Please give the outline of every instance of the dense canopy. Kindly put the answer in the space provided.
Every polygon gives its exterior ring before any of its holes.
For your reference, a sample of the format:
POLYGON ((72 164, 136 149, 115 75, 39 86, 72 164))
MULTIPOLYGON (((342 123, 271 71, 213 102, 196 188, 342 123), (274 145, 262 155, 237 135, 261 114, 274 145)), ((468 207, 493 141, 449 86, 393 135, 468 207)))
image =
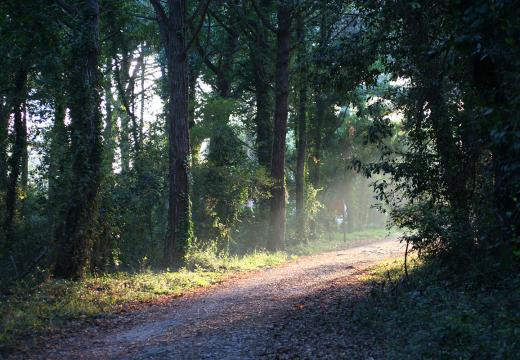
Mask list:
POLYGON ((182 266, 190 250, 211 248, 222 252, 245 253, 255 249, 281 250, 295 244, 365 228, 381 228, 386 221, 406 231, 403 240, 421 255, 456 273, 475 271, 489 279, 517 266, 519 258, 520 115, 520 9, 515 1, 479 1, 215 0, 120 0, 28 1, 3 0, 0 5, 0 248, 1 283, 6 286, 29 276, 38 281, 50 277, 78 279, 92 273, 182 266))

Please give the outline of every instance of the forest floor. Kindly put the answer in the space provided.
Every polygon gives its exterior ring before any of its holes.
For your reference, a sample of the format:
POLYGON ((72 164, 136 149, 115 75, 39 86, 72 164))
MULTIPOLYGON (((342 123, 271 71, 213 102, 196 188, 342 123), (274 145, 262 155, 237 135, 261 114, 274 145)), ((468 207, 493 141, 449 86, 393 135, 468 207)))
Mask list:
POLYGON ((190 291, 183 296, 164 303, 152 305, 136 311, 99 318, 87 325, 50 335, 40 335, 27 343, 26 351, 12 354, 12 358, 37 358, 54 359, 85 358, 138 359, 153 358, 158 359, 177 358, 181 359, 320 358, 375 359, 384 358, 384 350, 381 346, 381 334, 368 332, 351 320, 356 302, 367 295, 372 287, 363 279, 369 267, 384 259, 402 256, 403 248, 396 239, 312 256, 301 257, 276 267, 235 275, 219 284, 190 291))

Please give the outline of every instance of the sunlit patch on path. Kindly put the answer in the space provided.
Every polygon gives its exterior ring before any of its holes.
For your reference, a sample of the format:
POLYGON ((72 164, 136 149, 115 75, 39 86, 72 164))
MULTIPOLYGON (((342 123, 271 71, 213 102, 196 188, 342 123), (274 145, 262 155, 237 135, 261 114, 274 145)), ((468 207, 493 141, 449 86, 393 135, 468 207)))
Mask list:
POLYGON ((393 240, 345 250, 300 258, 275 268, 261 270, 238 276, 219 285, 192 292, 181 298, 175 299, 168 305, 160 306, 115 321, 113 327, 93 326, 58 342, 49 342, 44 350, 37 354, 33 353, 32 357, 49 359, 80 358, 142 359, 148 358, 205 359, 283 358, 303 357, 312 358, 380 358, 382 354, 374 339, 359 337, 346 325, 349 321, 349 312, 355 299, 363 290, 358 279, 365 269, 378 260, 402 254, 402 245, 393 240))

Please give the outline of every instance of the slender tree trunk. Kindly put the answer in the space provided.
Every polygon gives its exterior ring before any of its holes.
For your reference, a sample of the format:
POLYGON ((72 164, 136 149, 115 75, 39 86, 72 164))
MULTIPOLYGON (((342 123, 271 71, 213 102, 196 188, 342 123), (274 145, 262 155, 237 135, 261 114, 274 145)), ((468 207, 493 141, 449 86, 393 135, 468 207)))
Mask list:
POLYGON ((319 94, 319 86, 317 92, 315 121, 314 128, 314 146, 313 163, 312 182, 314 187, 317 188, 320 186, 321 178, 321 159, 322 135, 323 119, 325 111, 325 102, 323 98, 323 94, 319 94))
MULTIPOLYGON (((321 162, 323 123, 328 103, 324 92, 323 85, 326 80, 322 74, 318 73, 314 83, 316 102, 314 134, 313 170, 311 174, 311 180, 315 188, 319 188, 321 181, 321 162)), ((321 13, 319 37, 318 47, 318 51, 322 52, 326 48, 329 28, 328 19, 328 14, 326 4, 322 2, 320 11, 321 13)), ((319 68, 326 64, 322 64, 323 60, 321 58, 318 62, 317 67, 319 68)))
MULTIPOLYGON (((258 165, 267 172, 270 171, 272 157, 273 141, 273 92, 271 86, 273 75, 270 69, 270 65, 272 61, 271 49, 268 41, 268 31, 263 25, 260 19, 256 18, 251 23, 253 37, 250 41, 249 48, 250 52, 251 72, 254 88, 256 105, 255 124, 255 143, 258 165)), ((255 231, 263 235, 258 237, 257 242, 258 246, 265 247, 266 241, 269 235, 267 231, 269 226, 270 204, 270 199, 258 199, 255 208, 255 231)), ((259 11, 263 11, 267 4, 263 2, 259 4, 259 11)), ((263 191, 270 191, 269 187, 265 186, 263 191)))
POLYGON ((107 59, 107 72, 105 75, 105 86, 104 90, 105 96, 105 114, 106 112, 105 126, 103 134, 104 141, 105 161, 105 165, 109 173, 111 173, 114 160, 115 156, 115 151, 116 143, 114 139, 114 117, 113 104, 112 81, 112 74, 111 70, 110 70, 112 66, 111 59, 107 59))
POLYGON ((128 94, 129 103, 127 108, 132 124, 132 135, 134 142, 133 151, 134 149, 134 158, 137 160, 140 154, 141 142, 140 134, 142 133, 142 128, 138 122, 136 114, 136 96, 135 92, 137 73, 137 69, 140 69, 144 61, 144 52, 141 51, 139 56, 137 60, 136 68, 133 74, 129 75, 128 94))
MULTIPOLYGON (((252 67, 252 72, 255 91, 256 107, 256 115, 255 119, 256 131, 256 144, 258 163, 266 169, 270 168, 272 156, 273 140, 272 96, 271 84, 272 76, 269 70, 269 65, 271 62, 270 47, 268 43, 268 30, 262 24, 261 19, 251 22, 254 36, 250 46, 250 56, 252 67)), ((258 3, 259 11, 264 11, 264 8, 270 5, 266 2, 258 3)))
POLYGON ((265 36, 265 32, 262 27, 257 24, 256 29, 256 34, 255 43, 251 52, 251 58, 253 66, 253 77, 255 90, 256 104, 256 115, 255 119, 256 127, 256 143, 258 163, 268 169, 271 162, 273 128, 272 123, 270 86, 269 81, 270 77, 268 73, 267 65, 268 59, 268 45, 265 36))
MULTIPOLYGON (((8 135, 9 109, 8 110, 9 104, 7 103, 7 99, 4 95, 4 97, 0 98, 0 195, 2 199, 5 192, 7 181, 7 155, 8 135)), ((0 214, 4 214, 1 210, 0 214)))
POLYGON ((193 235, 189 189, 189 148, 188 99, 188 77, 186 39, 186 0, 168 0, 168 14, 164 9, 159 1, 151 1, 158 17, 162 37, 166 50, 169 91, 168 112, 167 116, 169 140, 169 200, 168 231, 165 241, 164 254, 165 266, 171 266, 178 265, 183 262, 187 250, 193 235))
POLYGON ((27 128, 28 116, 27 103, 25 100, 22 107, 23 115, 22 119, 23 131, 23 140, 22 151, 20 188, 22 195, 20 201, 21 205, 20 210, 20 214, 22 219, 26 217, 26 203, 28 191, 29 171, 29 159, 28 136, 28 126, 27 128))
POLYGON ((301 48, 299 49, 298 58, 298 65, 300 69, 298 109, 297 130, 298 139, 297 144, 296 185, 296 206, 297 228, 296 234, 299 240, 305 240, 305 166, 307 139, 306 136, 307 90, 307 70, 305 62, 305 38, 303 24, 303 20, 300 15, 297 21, 297 30, 301 48))
MULTIPOLYGON (((7 158, 8 132, 9 111, 8 106, 7 99, 5 96, 0 99, 0 200, 0 221, 5 220, 5 196, 7 188, 7 177, 8 173, 7 169, 8 165, 7 158)), ((0 228, 0 250, 6 243, 6 236, 3 225, 0 228)))
POLYGON ((256 105, 256 115, 255 119, 256 125, 256 144, 258 163, 268 169, 271 162, 273 144, 273 136, 272 115, 270 110, 272 102, 268 84, 259 84, 259 82, 263 82, 263 80, 258 80, 255 87, 256 105))
POLYGON ((287 127, 288 111, 289 73, 291 11, 288 5, 283 2, 278 4, 277 20, 278 18, 277 43, 276 80, 275 86, 276 90, 273 141, 273 147, 271 169, 271 175, 274 183, 271 193, 270 234, 267 243, 268 250, 278 250, 283 248, 285 239, 285 148, 287 127))
POLYGON ((125 87, 128 82, 128 75, 130 63, 128 52, 123 41, 122 46, 123 50, 122 55, 121 66, 118 65, 116 60, 116 64, 114 72, 114 76, 118 93, 118 101, 122 103, 122 105, 126 107, 126 111, 121 112, 119 117, 120 121, 119 142, 119 148, 121 156, 121 170, 123 174, 128 173, 130 169, 131 147, 129 138, 130 136, 130 127, 129 104, 127 100, 127 96, 125 87))
POLYGON ((141 92, 140 101, 140 116, 139 137, 140 141, 143 142, 144 136, 144 132, 143 134, 144 129, 145 97, 145 88, 146 66, 146 44, 143 44, 141 48, 141 63, 140 61, 141 66, 140 73, 141 71, 140 78, 140 88, 141 92))
POLYGON ((28 103, 24 102, 23 107, 23 115, 22 119, 23 129, 23 139, 22 160, 21 183, 21 188, 23 193, 26 194, 28 186, 28 175, 29 177, 28 170, 29 159, 28 144, 28 136, 27 119, 28 113, 27 108, 27 104, 28 103))
POLYGON ((72 170, 70 199, 67 207, 65 223, 60 238, 57 260, 54 273, 57 278, 79 278, 84 276, 89 264, 89 258, 92 246, 97 212, 97 198, 101 175, 102 148, 101 135, 102 118, 100 108, 98 61, 100 52, 99 35, 99 5, 97 0, 88 0, 74 2, 82 26, 75 28, 71 52, 73 66, 70 75, 70 95, 72 170))
POLYGON ((14 234, 14 225, 16 210, 16 198, 18 177, 20 176, 25 140, 25 134, 23 120, 23 106, 26 96, 25 91, 28 72, 22 68, 17 73, 15 79, 15 93, 12 110, 14 114, 14 142, 11 156, 8 161, 10 170, 7 182, 7 186, 5 196, 5 207, 4 230, 7 247, 12 245, 14 234))
MULTIPOLYGON (((189 91, 188 89, 189 107, 188 113, 189 123, 189 129, 193 128, 195 124, 196 97, 197 81, 200 74, 201 65, 201 61, 192 54, 189 61, 189 78, 188 83, 189 91)), ((196 139, 200 141, 195 142, 191 141, 192 164, 195 165, 200 161, 200 157, 201 143, 200 139, 196 139)))
POLYGON ((64 201, 68 192, 66 190, 66 175, 65 168, 66 156, 68 149, 68 136, 65 121, 66 113, 65 100, 61 95, 57 95, 54 101, 54 122, 52 130, 52 138, 50 148, 49 178, 48 203, 49 214, 52 234, 56 234, 57 229, 61 227, 57 224, 62 221, 64 201))

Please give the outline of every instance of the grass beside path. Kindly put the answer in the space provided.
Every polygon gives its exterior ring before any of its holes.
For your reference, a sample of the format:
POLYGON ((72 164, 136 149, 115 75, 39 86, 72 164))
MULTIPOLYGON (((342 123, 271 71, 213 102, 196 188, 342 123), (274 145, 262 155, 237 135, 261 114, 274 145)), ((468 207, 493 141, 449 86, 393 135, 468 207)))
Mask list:
POLYGON ((78 282, 63 280, 51 280, 41 284, 35 288, 29 288, 22 286, 15 288, 10 296, 0 299, 0 358, 2 352, 16 347, 24 337, 59 328, 72 322, 86 321, 100 315, 137 309, 144 304, 162 302, 181 295, 190 289, 216 283, 233 273, 277 265, 287 261, 288 257, 284 252, 272 253, 256 252, 242 257, 217 257, 208 253, 196 253, 187 261, 193 271, 185 269, 173 272, 148 272, 132 274, 122 272, 103 276, 90 277, 78 282))
POLYGON ((336 251, 363 245, 391 238, 396 238, 401 234, 397 230, 377 229, 370 229, 368 230, 358 231, 346 234, 346 240, 343 239, 343 234, 338 232, 331 234, 330 237, 325 235, 322 239, 317 240, 306 243, 301 243, 289 246, 289 252, 296 255, 310 255, 330 251, 336 251))
POLYGON ((335 234, 332 239, 324 239, 311 242, 307 244, 289 245, 287 253, 283 252, 272 253, 256 252, 243 256, 219 256, 210 251, 199 251, 188 256, 186 269, 173 272, 148 272, 131 274, 122 272, 100 276, 93 276, 78 282, 59 280, 51 280, 34 287, 20 286, 12 290, 12 295, 0 297, 0 354, 5 350, 17 345, 23 337, 59 328, 71 323, 80 323, 105 314, 122 312, 137 309, 144 304, 162 302, 181 295, 191 289, 216 283, 239 271, 246 271, 279 265, 298 255, 307 255, 347 248, 382 239, 389 235, 387 230, 368 230, 348 234, 346 244, 340 234, 335 234))

